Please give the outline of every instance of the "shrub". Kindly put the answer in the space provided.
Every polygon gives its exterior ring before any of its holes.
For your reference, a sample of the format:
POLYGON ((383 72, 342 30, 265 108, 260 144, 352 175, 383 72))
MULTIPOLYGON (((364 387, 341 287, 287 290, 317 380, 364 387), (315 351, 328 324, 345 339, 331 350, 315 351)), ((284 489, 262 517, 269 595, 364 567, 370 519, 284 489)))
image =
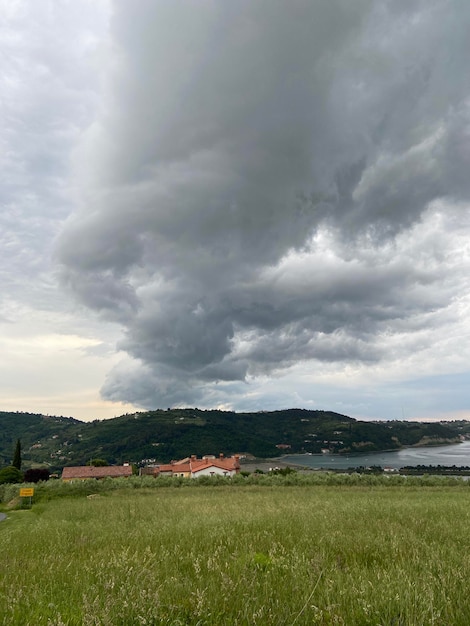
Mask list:
POLYGON ((49 470, 46 468, 32 468, 25 471, 24 477, 24 482, 32 483, 36 483, 40 481, 45 481, 49 480, 50 474, 49 470))
POLYGON ((23 479, 23 475, 19 469, 13 466, 8 466, 0 470, 0 484, 9 483, 20 483, 23 479))

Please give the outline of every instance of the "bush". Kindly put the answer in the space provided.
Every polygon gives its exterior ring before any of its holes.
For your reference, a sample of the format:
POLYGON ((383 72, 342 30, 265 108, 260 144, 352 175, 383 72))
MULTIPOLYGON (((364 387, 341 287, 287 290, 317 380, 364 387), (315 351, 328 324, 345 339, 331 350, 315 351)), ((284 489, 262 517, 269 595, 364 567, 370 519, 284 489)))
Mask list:
POLYGON ((23 475, 19 469, 13 466, 8 466, 0 470, 0 484, 11 483, 21 483, 23 480, 23 475))
POLYGON ((0 502, 6 504, 13 500, 19 496, 19 489, 17 484, 7 483, 3 483, 5 484, 0 484, 0 502))
POLYGON ((46 468, 36 468, 34 469, 29 469, 25 472, 24 477, 24 482, 32 483, 36 483, 40 481, 45 481, 49 480, 50 474, 49 470, 46 468))

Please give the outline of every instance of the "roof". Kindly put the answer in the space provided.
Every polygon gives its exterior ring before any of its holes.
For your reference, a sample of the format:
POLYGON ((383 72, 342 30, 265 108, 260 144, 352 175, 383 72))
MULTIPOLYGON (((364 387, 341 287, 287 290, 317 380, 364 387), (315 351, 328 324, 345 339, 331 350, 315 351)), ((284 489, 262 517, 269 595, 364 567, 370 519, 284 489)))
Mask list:
POLYGON ((171 473, 175 472, 179 473, 190 472, 190 466, 189 462, 174 462, 176 463, 165 464, 161 465, 156 468, 157 473, 171 472, 171 473))
POLYGON ((132 475, 132 465, 124 465, 122 466, 103 466, 99 467, 91 466, 80 466, 64 467, 62 474, 62 479, 77 479, 94 478, 117 477, 127 477, 132 475))
POLYGON ((154 470, 155 475, 167 473, 176 474, 185 473, 190 474, 194 474, 203 470, 215 467, 224 471, 229 472, 238 471, 240 467, 239 459, 238 455, 227 458, 221 455, 218 457, 206 457, 199 459, 195 456, 190 457, 177 461, 173 461, 168 464, 164 464, 157 466, 154 470))
POLYGON ((185 457, 185 458, 180 460, 174 461, 172 461, 171 465, 180 465, 189 463, 190 459, 190 457, 185 457))
POLYGON ((233 471, 239 468, 240 466, 237 458, 215 458, 213 459, 197 459, 191 461, 191 471, 194 473, 211 467, 215 467, 221 469, 225 471, 233 471))

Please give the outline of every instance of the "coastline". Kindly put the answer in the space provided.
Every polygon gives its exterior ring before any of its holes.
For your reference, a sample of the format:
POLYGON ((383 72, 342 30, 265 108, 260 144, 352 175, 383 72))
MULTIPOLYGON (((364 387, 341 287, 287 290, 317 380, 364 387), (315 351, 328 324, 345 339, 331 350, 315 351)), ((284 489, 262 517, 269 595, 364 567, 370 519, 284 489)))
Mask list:
POLYGON ((269 459, 270 461, 277 462, 282 462, 282 459, 293 456, 318 457, 318 458, 323 457, 327 458, 330 456, 334 456, 342 458, 347 458, 368 455, 377 455, 387 453, 394 453, 407 450, 425 449, 445 447, 463 444, 466 441, 470 441, 470 440, 460 440, 456 441, 451 441, 435 443, 431 443, 415 444, 407 446, 403 446, 396 448, 376 450, 371 450, 366 452, 362 451, 353 451, 345 453, 340 452, 330 453, 297 453, 285 454, 278 457, 269 459))
POLYGON ((299 471, 313 471, 315 469, 301 464, 283 461, 281 456, 278 458, 252 459, 246 461, 242 461, 240 464, 241 471, 247 471, 251 473, 255 472, 258 469, 265 473, 269 472, 272 468, 279 468, 281 469, 290 467, 299 471))
POLYGON ((352 467, 379 465, 386 467, 399 467, 425 465, 437 465, 441 464, 445 466, 460 465, 469 465, 469 461, 454 463, 453 459, 446 463, 441 459, 435 461, 416 458, 407 462, 404 458, 398 466, 397 459, 384 461, 381 457, 385 455, 397 455, 401 452, 408 452, 417 456, 421 453, 438 453, 439 449, 454 448, 454 453, 459 444, 470 444, 470 440, 426 445, 415 445, 385 450, 365 452, 357 452, 345 454, 318 454, 301 453, 284 454, 278 457, 262 458, 251 458, 241 463, 241 469, 246 471, 253 472, 257 469, 266 472, 273 468, 283 468, 290 467, 299 471, 307 472, 332 469, 347 469, 346 461, 350 460, 352 467), (315 462, 311 464, 308 460, 322 461, 318 466, 315 462))

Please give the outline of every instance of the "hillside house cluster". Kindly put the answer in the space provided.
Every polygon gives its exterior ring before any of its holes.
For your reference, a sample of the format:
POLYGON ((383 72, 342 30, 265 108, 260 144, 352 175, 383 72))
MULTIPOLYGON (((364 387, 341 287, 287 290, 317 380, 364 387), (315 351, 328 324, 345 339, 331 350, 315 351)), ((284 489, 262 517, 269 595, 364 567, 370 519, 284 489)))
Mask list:
POLYGON ((152 467, 141 468, 141 475, 166 476, 193 478, 197 478, 201 476, 222 476, 231 477, 240 472, 240 466, 239 455, 235 455, 231 457, 225 457, 222 453, 218 457, 211 455, 204 456, 200 459, 195 455, 166 464, 156 465, 152 467))

